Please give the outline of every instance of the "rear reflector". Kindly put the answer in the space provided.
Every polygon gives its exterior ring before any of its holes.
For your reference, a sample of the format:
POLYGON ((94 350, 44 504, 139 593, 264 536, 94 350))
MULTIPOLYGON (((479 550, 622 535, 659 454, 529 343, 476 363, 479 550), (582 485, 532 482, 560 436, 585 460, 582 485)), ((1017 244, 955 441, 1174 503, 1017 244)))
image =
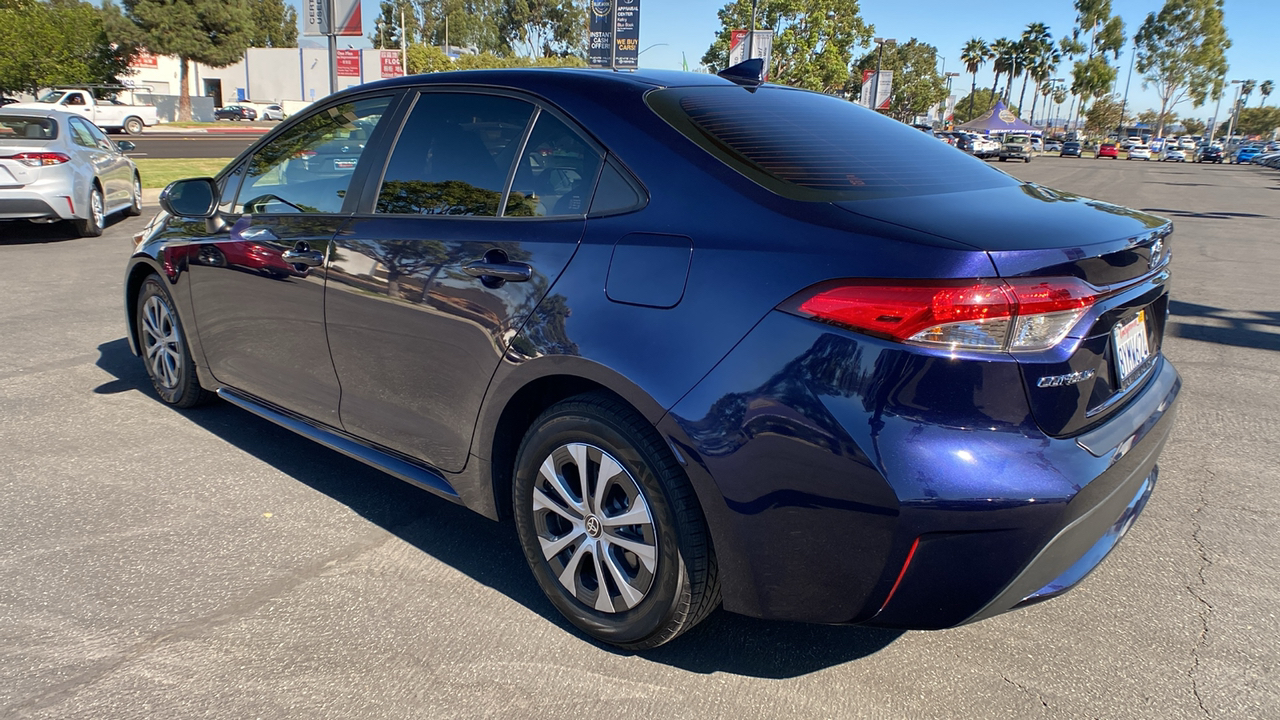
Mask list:
POLYGON ((1077 278, 987 279, 952 281, 879 281, 852 280, 821 284, 787 301, 779 308, 799 315, 897 341, 961 349, 995 351, 1031 351, 1049 348, 1061 341, 1096 298, 1096 290, 1077 278))
POLYGON ((25 152, 1 158, 0 159, 8 159, 17 161, 29 167, 37 167, 63 164, 70 161, 70 157, 65 154, 57 152, 25 152))

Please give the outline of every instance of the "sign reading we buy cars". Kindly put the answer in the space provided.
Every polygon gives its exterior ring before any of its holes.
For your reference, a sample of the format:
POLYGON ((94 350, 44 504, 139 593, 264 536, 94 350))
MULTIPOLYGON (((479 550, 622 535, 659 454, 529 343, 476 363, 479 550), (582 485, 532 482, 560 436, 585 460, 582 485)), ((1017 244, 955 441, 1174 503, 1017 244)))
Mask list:
POLYGON ((591 0, 589 5, 590 11, 588 61, 591 67, 630 69, 638 67, 639 41, 640 0, 591 0))

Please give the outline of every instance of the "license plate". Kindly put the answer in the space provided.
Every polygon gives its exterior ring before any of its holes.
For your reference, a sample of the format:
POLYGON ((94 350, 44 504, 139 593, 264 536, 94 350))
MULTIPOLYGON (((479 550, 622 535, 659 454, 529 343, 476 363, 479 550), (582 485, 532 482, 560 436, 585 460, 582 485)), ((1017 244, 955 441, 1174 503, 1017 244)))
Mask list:
POLYGON ((1113 333, 1119 377, 1122 386, 1127 384, 1134 373, 1141 368, 1150 355, 1150 350, 1144 309, 1132 318, 1115 326, 1113 333))

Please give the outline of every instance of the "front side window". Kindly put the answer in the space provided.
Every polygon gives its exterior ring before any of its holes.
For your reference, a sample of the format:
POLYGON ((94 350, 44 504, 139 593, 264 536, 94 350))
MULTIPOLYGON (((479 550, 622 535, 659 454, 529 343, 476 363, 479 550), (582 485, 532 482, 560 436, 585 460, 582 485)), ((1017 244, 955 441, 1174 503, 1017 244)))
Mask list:
POLYGON ((518 99, 493 95, 438 92, 427 92, 419 96, 401 132, 390 158, 378 195, 376 209, 377 213, 435 215, 496 216, 509 173, 534 109, 532 104, 518 99))
POLYGON ((236 211, 248 213, 340 213, 351 180, 376 127, 390 102, 391 97, 374 97, 348 102, 326 108, 310 116, 257 151, 250 160, 236 202, 236 211))

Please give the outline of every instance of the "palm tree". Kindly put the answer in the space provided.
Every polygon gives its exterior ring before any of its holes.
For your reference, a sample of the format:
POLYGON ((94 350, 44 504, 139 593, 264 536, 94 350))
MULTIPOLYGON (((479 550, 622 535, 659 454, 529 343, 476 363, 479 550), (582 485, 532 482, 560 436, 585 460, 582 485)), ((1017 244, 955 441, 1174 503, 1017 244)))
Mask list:
POLYGON ((1260 98, 1260 107, 1264 104, 1266 100, 1273 91, 1274 89, 1274 82, 1270 80, 1262 82, 1259 88, 1260 98))
POLYGON ((1252 79, 1249 79, 1244 81, 1241 87, 1241 107, 1247 107, 1248 98, 1252 93, 1257 85, 1256 81, 1252 79))
POLYGON ((1054 74, 1061 60, 1061 55, 1052 42, 1042 46, 1042 51, 1029 68, 1029 73, 1036 83, 1033 95, 1033 103, 1029 117, 1033 119, 1039 95, 1043 95, 1047 98, 1050 91, 1049 86, 1046 81, 1054 74))
POLYGON ((990 50, 983 38, 973 38, 967 42, 962 50, 961 59, 967 69, 973 76, 969 101, 968 116, 972 121, 974 116, 973 111, 974 96, 976 92, 976 73, 986 62, 990 55, 990 50))
POLYGON ((1016 50, 1014 42, 1006 38, 999 38, 991 44, 991 49, 995 74, 995 81, 992 88, 991 99, 993 105, 1001 74, 1012 73, 1013 59, 1016 50))
MULTIPOLYGON (((1026 60, 1025 64, 1026 74, 1024 78, 1018 106, 1020 110, 1024 107, 1027 80, 1033 78, 1035 69, 1042 64, 1042 57, 1047 49, 1052 49, 1052 38, 1049 32, 1049 27, 1043 23, 1036 22, 1029 24, 1023 33, 1021 42, 1026 52, 1026 60)), ((1033 93, 1033 112, 1034 110, 1035 98, 1033 93)))

